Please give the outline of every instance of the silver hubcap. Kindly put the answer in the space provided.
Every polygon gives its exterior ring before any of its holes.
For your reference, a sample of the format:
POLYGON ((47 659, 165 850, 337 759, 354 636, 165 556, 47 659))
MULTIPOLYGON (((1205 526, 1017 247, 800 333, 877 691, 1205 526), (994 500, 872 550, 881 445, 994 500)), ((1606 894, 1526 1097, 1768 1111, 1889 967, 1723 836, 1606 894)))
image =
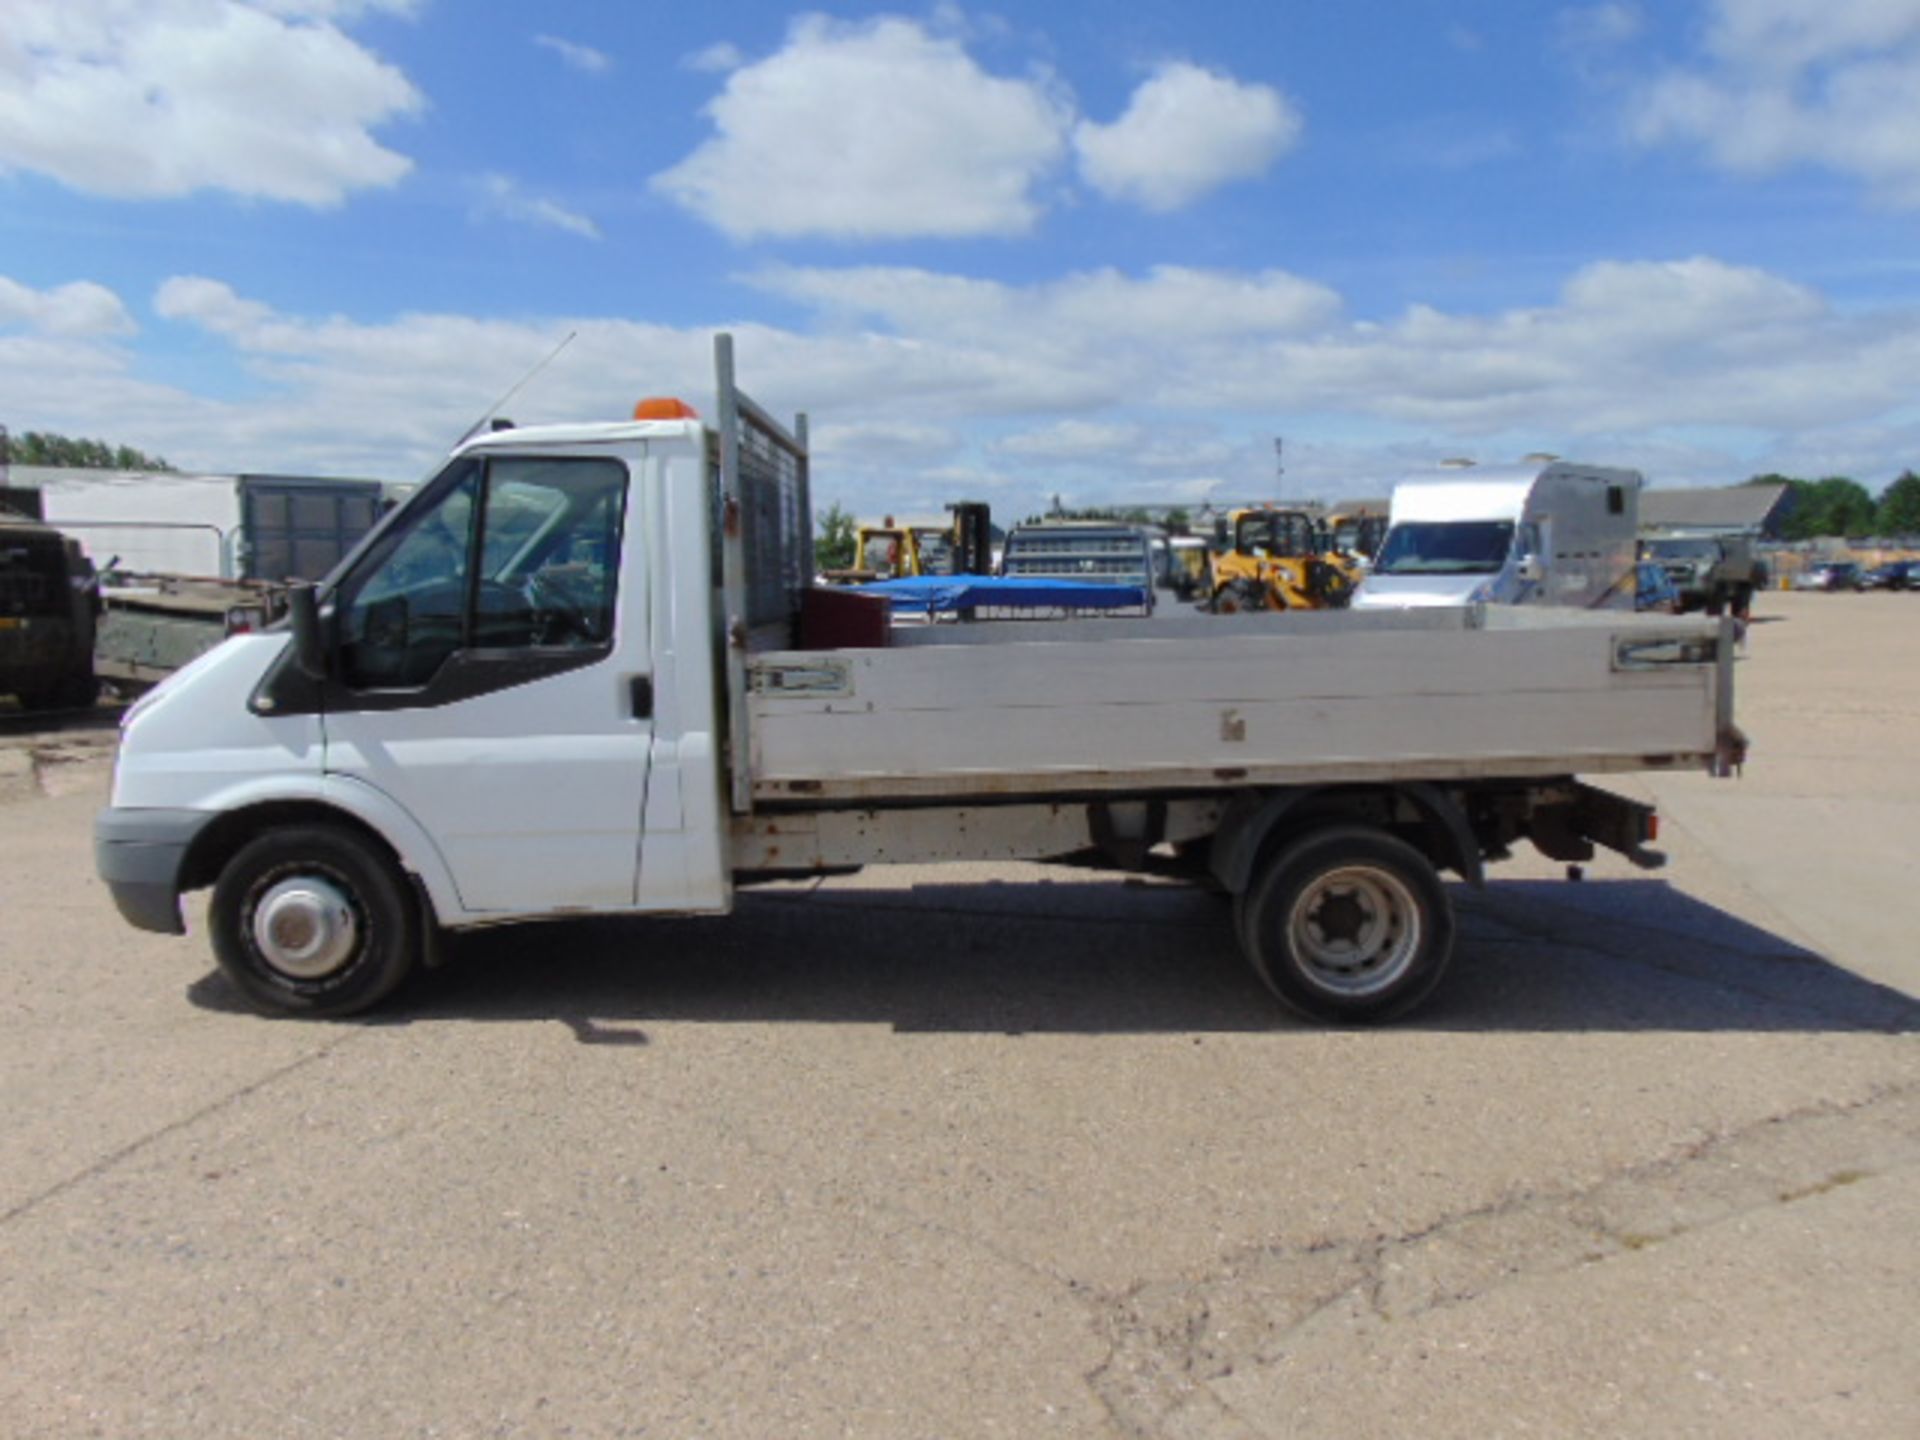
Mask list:
POLYGON ((359 926, 347 894, 330 880, 306 874, 279 881, 262 896, 254 911, 252 925, 253 939, 263 959, 272 967, 294 978, 310 980, 325 977, 348 963, 359 942, 359 926))
POLYGON ((1320 987, 1351 997, 1371 996, 1391 986, 1406 973, 1421 949, 1422 913, 1410 889, 1392 872, 1371 867, 1355 866, 1332 870, 1316 878, 1296 899, 1288 920, 1288 944, 1306 974, 1320 987))

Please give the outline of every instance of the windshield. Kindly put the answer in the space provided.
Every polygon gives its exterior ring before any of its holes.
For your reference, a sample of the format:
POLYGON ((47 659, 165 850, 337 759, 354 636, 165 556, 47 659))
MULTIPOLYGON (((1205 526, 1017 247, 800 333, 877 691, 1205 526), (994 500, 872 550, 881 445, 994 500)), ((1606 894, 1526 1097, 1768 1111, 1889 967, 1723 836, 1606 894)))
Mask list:
POLYGON ((1385 575, 1490 573, 1500 570, 1511 548, 1515 527, 1512 521, 1467 521, 1459 522, 1409 522, 1392 525, 1374 565, 1374 574, 1385 575))
POLYGON ((1241 517, 1236 534, 1236 547, 1241 553, 1276 558, 1296 558, 1313 556, 1321 549, 1313 522, 1306 515, 1293 512, 1258 512, 1241 517))
POLYGON ((1718 554, 1718 544, 1709 540, 1685 540, 1669 539, 1650 541, 1647 546, 1648 556, 1659 559, 1715 559, 1718 554))

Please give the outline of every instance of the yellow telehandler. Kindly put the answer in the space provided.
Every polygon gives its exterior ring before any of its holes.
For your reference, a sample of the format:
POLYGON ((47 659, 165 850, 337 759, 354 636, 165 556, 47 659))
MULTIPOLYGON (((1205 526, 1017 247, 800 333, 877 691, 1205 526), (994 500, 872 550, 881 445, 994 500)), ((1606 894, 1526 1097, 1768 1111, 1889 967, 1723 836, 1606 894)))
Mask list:
POLYGON ((1266 506, 1235 510, 1229 516, 1231 546, 1214 558, 1210 610, 1227 614, 1250 610, 1319 609, 1344 608, 1349 601, 1357 578, 1353 559, 1336 549, 1323 521, 1307 512, 1266 506))

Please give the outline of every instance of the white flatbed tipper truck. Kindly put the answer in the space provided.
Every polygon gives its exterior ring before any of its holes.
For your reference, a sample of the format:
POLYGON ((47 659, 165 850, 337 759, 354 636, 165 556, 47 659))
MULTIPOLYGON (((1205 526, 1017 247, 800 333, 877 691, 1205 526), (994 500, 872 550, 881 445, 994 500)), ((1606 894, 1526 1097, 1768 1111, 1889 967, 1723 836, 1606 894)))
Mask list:
POLYGON ((806 422, 783 427, 734 386, 731 341, 716 340, 719 413, 710 427, 677 401, 644 401, 630 423, 497 430, 470 440, 317 589, 297 591, 287 626, 231 640, 150 692, 126 717, 110 805, 96 820, 96 863, 124 917, 141 928, 183 934, 181 894, 210 886, 213 949, 237 989, 259 1009, 329 1017, 369 1009, 439 951, 444 931, 581 914, 724 914, 743 884, 899 862, 1030 860, 1181 875, 1230 894, 1247 959, 1285 1005, 1336 1024, 1392 1019, 1430 995, 1450 962, 1454 926, 1443 870, 1474 884, 1521 839, 1568 863, 1605 846, 1652 866, 1653 812, 1576 778, 1616 772, 1738 766, 1745 744, 1733 721, 1731 627, 1702 619, 1507 607, 892 627, 855 598, 813 588, 806 422))

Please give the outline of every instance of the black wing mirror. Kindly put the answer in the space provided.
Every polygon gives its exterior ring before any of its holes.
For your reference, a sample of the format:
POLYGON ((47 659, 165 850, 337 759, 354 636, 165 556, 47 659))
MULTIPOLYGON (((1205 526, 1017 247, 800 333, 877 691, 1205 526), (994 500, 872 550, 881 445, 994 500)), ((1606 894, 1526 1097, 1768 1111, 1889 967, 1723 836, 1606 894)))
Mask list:
POLYGON ((295 584, 288 593, 289 614, 293 638, 295 663, 301 673, 316 681, 324 681, 329 675, 329 652, 319 610, 317 589, 311 584, 295 584))

